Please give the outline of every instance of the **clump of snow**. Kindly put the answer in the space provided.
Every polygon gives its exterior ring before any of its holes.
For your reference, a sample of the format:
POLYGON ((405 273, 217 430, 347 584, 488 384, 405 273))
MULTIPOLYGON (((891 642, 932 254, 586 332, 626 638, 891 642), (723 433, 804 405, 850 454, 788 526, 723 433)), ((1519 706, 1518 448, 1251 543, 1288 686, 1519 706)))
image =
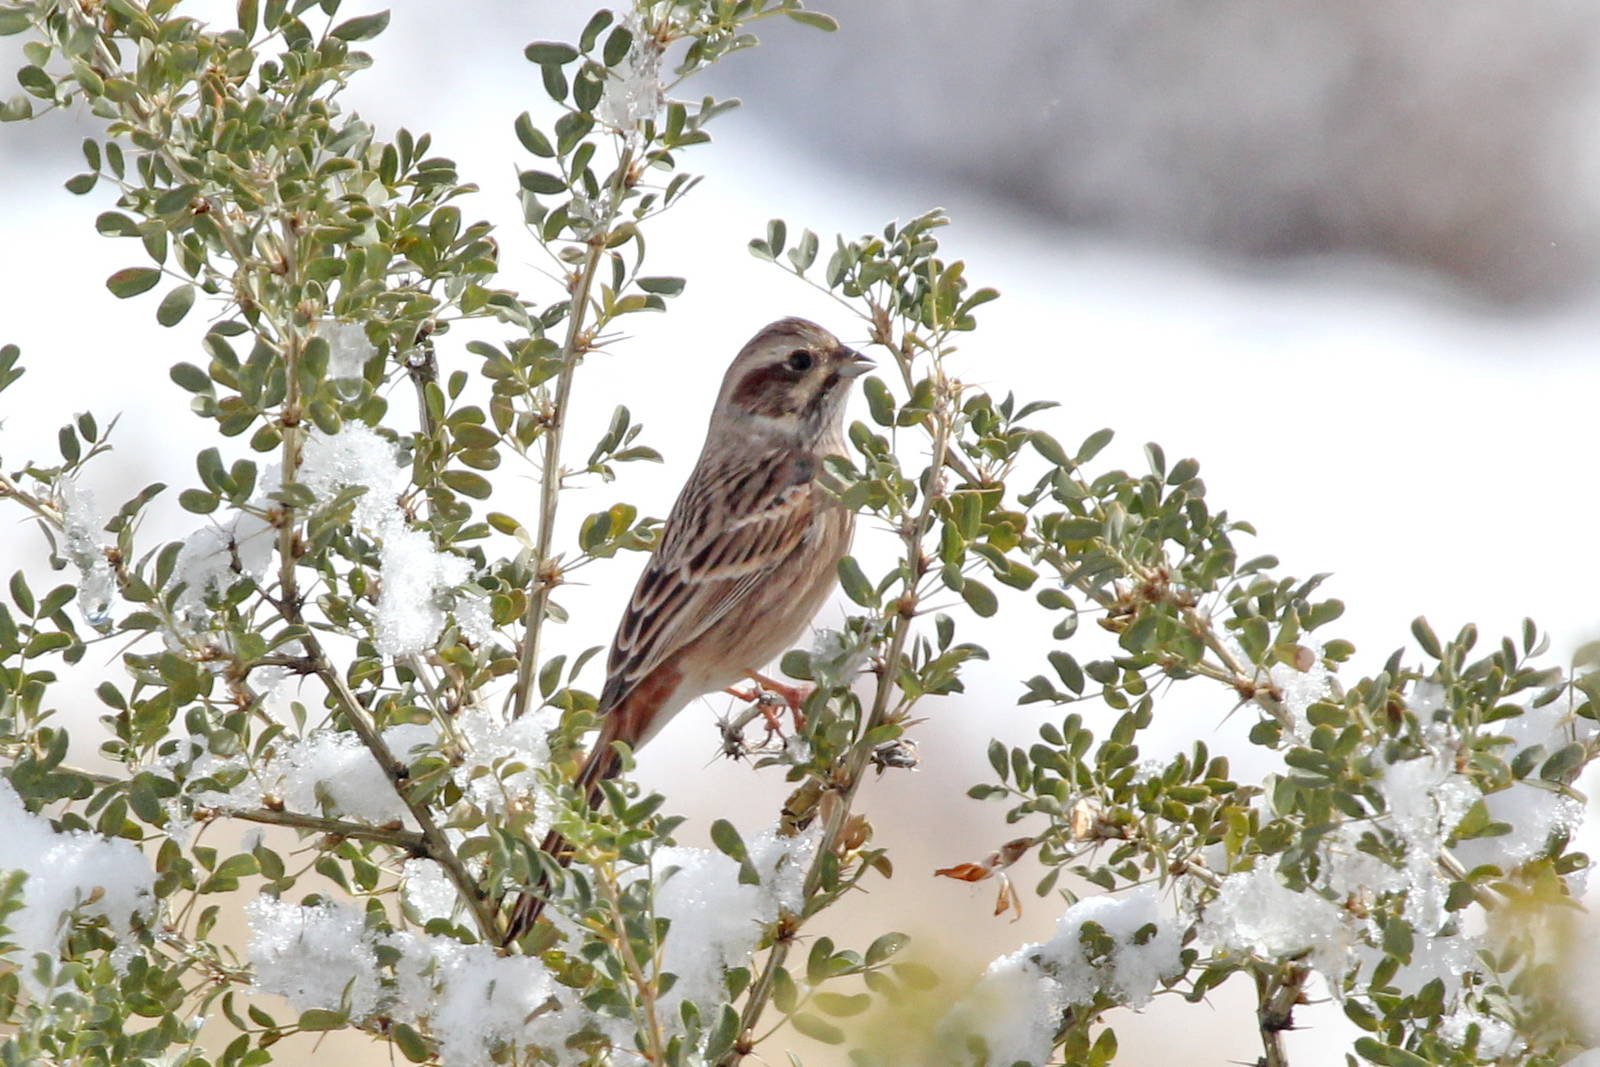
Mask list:
POLYGON ((401 873, 403 898, 423 924, 437 918, 449 919, 453 916, 458 900, 456 890, 441 866, 431 859, 417 858, 404 861, 401 873))
POLYGON ((346 488, 365 487, 366 491, 356 502, 353 518, 356 525, 382 536, 391 525, 398 526, 404 522, 396 503, 409 487, 410 470, 401 465, 397 447, 365 425, 349 422, 332 436, 314 430, 307 436, 297 477, 317 498, 327 501, 346 488))
POLYGON ((953 1007, 940 1025, 941 1036, 947 1046, 960 1047, 973 1035, 982 1038, 988 1050, 988 1063, 1008 1067, 1019 1062, 1040 1066, 1050 1060, 1056 1034, 1067 1006, 1061 998, 1059 984, 1036 968, 1006 964, 1014 957, 1007 956, 993 962, 974 988, 953 1007))
POLYGON ((661 48, 652 35, 644 31, 635 19, 630 18, 626 24, 633 36, 633 43, 627 55, 619 65, 608 73, 602 98, 596 110, 596 116, 602 123, 620 130, 632 130, 640 123, 654 118, 663 106, 665 98, 660 74, 661 48))
POLYGON ((329 348, 327 375, 337 384, 354 383, 362 377, 365 366, 378 352, 369 339, 362 324, 334 319, 324 319, 317 322, 316 333, 327 341, 329 348))
POLYGON ((1447 918, 1445 908, 1447 884, 1439 869, 1439 856, 1446 840, 1482 794, 1470 780, 1455 770, 1453 752, 1436 749, 1421 757, 1388 764, 1383 770, 1380 785, 1388 803, 1388 827, 1405 842, 1404 866, 1409 884, 1404 915, 1420 935, 1436 935, 1447 918))
POLYGON ((251 928, 249 955, 258 988, 287 997, 296 1008, 345 1009, 358 1020, 382 1012, 388 1017, 424 1027, 439 1044, 441 1060, 452 1067, 489 1067, 499 1049, 530 1039, 554 1042, 565 1036, 529 1023, 549 1009, 555 983, 538 959, 500 955, 487 945, 467 945, 449 938, 402 932, 383 934, 369 928, 361 913, 342 905, 301 906, 263 897, 246 906, 251 928), (393 959, 392 969, 379 959, 393 959))
POLYGON ((1442 1039, 1458 1047, 1464 1047, 1467 1043, 1469 1027, 1476 1025, 1479 1030, 1476 1054, 1477 1061, 1498 1061, 1503 1057, 1519 1053, 1524 1045, 1511 1025, 1500 1019, 1467 1009, 1459 1009, 1440 1020, 1437 1032, 1442 1039))
POLYGON ((761 879, 759 886, 739 883, 739 865, 718 851, 681 847, 662 848, 654 856, 654 867, 662 876, 654 895, 656 915, 671 921, 660 966, 678 979, 661 1001, 662 1018, 677 1018, 677 1006, 686 1000, 705 1006, 725 1000, 724 978, 728 969, 747 965, 764 930, 784 911, 797 912, 802 905, 803 881, 819 839, 816 831, 785 838, 768 829, 748 844, 748 858, 761 879))
MULTIPOLYGON (((1558 834, 1573 835, 1583 823, 1586 813, 1583 801, 1533 776, 1484 797, 1490 820, 1511 826, 1509 833, 1460 841, 1455 847, 1457 857, 1468 869, 1491 863, 1506 871, 1547 855, 1551 840, 1558 834)), ((1499 751, 1508 762, 1517 752, 1538 745, 1549 755, 1569 744, 1590 742, 1599 728, 1592 720, 1576 717, 1560 700, 1541 707, 1526 706, 1520 716, 1495 722, 1490 729, 1511 742, 1499 751)))
MULTIPOLYGON (((536 958, 500 955, 487 945, 467 945, 445 937, 398 933, 384 939, 384 943, 401 954, 395 969, 397 995, 390 1014, 425 1024, 439 1045, 441 1060, 452 1067, 491 1067, 496 1049, 526 1041, 530 1034, 529 1019, 546 1006, 555 989, 551 975, 536 958)), ((536 1042, 542 1033, 535 1027, 531 1035, 536 1042)), ((566 1036, 551 1034, 549 1040, 566 1036)))
POLYGON ((1324 663, 1324 648, 1319 642, 1302 648, 1304 669, 1300 669, 1300 664, 1274 664, 1268 673, 1270 683, 1282 693, 1281 704, 1292 717, 1294 733, 1303 738, 1310 736, 1311 730, 1308 715, 1310 705, 1328 696, 1331 688, 1333 676, 1324 663))
MULTIPOLYGON (((1415 995, 1436 978, 1442 983, 1444 1003, 1453 1004, 1462 990, 1466 976, 1484 969, 1478 955, 1482 945, 1478 938, 1461 933, 1457 934, 1415 938, 1410 961, 1398 969, 1389 984, 1402 995, 1415 995)), ((1374 969, 1384 959, 1385 953, 1375 945, 1359 946, 1357 953, 1365 968, 1374 969)))
POLYGON ((126 947, 132 938, 133 916, 146 923, 154 916, 153 873, 142 852, 131 842, 79 831, 57 833, 43 816, 29 813, 10 782, 0 776, 0 864, 0 869, 24 871, 27 876, 22 889, 24 907, 5 920, 23 981, 36 996, 41 994, 28 961, 35 953, 57 954, 70 916, 103 917, 126 947))
MULTIPOLYGON (((333 436, 312 432, 306 442, 299 478, 316 496, 326 501, 347 488, 366 487, 366 492, 356 501, 352 521, 381 542, 380 563, 383 584, 378 603, 375 639, 380 653, 391 658, 412 655, 432 646, 444 628, 447 613, 460 601, 471 606, 478 602, 456 596, 454 589, 470 577, 471 565, 464 557, 438 551, 427 533, 410 528, 397 502, 410 486, 410 470, 401 465, 397 448, 364 425, 349 422, 333 436)), ((485 610, 480 605, 463 610, 477 637, 487 639, 493 628, 483 626, 485 610)))
POLYGON ((198 528, 185 540, 176 561, 173 579, 184 586, 176 605, 181 616, 192 621, 205 616, 207 598, 223 593, 241 577, 247 577, 259 583, 265 577, 275 545, 274 530, 266 520, 249 512, 235 511, 227 519, 198 528))
POLYGON ((447 613, 455 601, 449 590, 469 579, 471 563, 464 557, 438 552, 427 533, 395 524, 385 531, 381 555, 383 587, 378 606, 376 645, 382 654, 393 657, 415 654, 432 645, 444 627, 447 613))
POLYGON ((1573 796, 1523 780, 1485 797, 1486 808, 1491 821, 1511 826, 1510 833, 1461 841, 1454 847, 1456 856, 1468 870, 1484 864, 1493 864, 1508 871, 1546 855, 1552 838, 1559 834, 1571 835, 1581 826, 1586 814, 1584 803, 1573 796))
POLYGON ((1312 891, 1294 892, 1283 884, 1270 864, 1263 863, 1252 870, 1231 874, 1224 878, 1214 899, 1207 903, 1198 929, 1201 939, 1220 950, 1236 954, 1250 954, 1267 959, 1291 957, 1310 950, 1312 964, 1336 989, 1348 968, 1349 954, 1357 934, 1345 909, 1312 891))
POLYGON ((1335 675, 1325 665, 1323 644, 1313 643, 1299 647, 1297 663, 1274 663, 1267 667, 1257 666, 1232 632, 1224 631, 1220 636, 1220 642, 1230 658, 1247 673, 1253 673, 1252 680, 1258 684, 1269 684, 1281 694, 1280 703, 1289 716, 1288 731, 1291 740, 1302 743, 1310 737, 1312 730, 1308 716, 1310 706, 1330 695, 1335 675))
POLYGON ((1104 995, 1134 1009, 1147 1006, 1160 982, 1181 974, 1181 926, 1161 918, 1155 889, 1146 885, 1117 898, 1109 895, 1087 898, 1071 906, 1058 920, 1057 931, 1051 941, 1027 945, 992 962, 975 988, 952 1011, 941 1028, 956 1041, 964 1035, 980 1035, 988 1046, 990 1063, 1007 1065, 1020 1061, 1038 1065, 1048 1059, 1064 1010, 1104 995), (1113 943, 1109 953, 1102 955, 1082 936, 1087 923, 1096 924, 1113 943))
POLYGON ((347 1007, 352 1017, 363 1018, 377 1011, 381 995, 377 954, 361 914, 353 909, 327 904, 319 906, 301 906, 262 896, 245 906, 251 932, 248 951, 257 987, 285 997, 298 1010, 347 1007))
POLYGON ((453 612, 461 632, 473 645, 482 646, 493 641, 496 632, 491 609, 488 598, 459 595, 454 600, 453 612))
POLYGON ((814 635, 811 653, 813 670, 817 673, 818 681, 849 686, 856 680, 876 650, 875 642, 880 635, 884 625, 881 620, 869 620, 862 630, 819 629, 814 635))
MULTIPOLYGON (((225 809, 262 806, 270 796, 290 810, 301 812, 329 811, 335 815, 381 824, 406 818, 406 810, 385 773, 358 738, 352 733, 327 730, 313 732, 302 739, 278 741, 266 760, 247 768, 246 778, 229 792, 196 792, 196 803, 225 809)), ((418 750, 433 747, 438 741, 432 725, 406 724, 383 731, 383 739, 398 759, 406 760, 418 750)), ((212 775, 225 768, 247 766, 237 758, 199 771, 212 775)))
POLYGON ((473 706, 457 717, 453 727, 465 750, 452 776, 467 798, 483 811, 503 811, 508 805, 533 799, 542 816, 532 835, 536 837, 549 826, 549 799, 539 785, 536 771, 549 761, 548 733, 557 725, 560 713, 555 709, 541 709, 514 720, 487 708, 473 706))
POLYGON ((67 557, 81 571, 77 602, 85 622, 98 631, 107 631, 112 623, 111 610, 116 587, 113 572, 106 557, 103 534, 106 521, 96 504, 93 491, 79 487, 74 479, 64 478, 57 484, 67 557))

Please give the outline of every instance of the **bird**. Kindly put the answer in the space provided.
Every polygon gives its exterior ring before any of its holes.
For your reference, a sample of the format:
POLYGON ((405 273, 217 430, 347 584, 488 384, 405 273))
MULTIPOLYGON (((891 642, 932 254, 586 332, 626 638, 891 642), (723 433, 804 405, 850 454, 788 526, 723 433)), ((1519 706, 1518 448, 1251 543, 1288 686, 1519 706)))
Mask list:
MULTIPOLYGON (((592 807, 599 805, 601 782, 619 773, 618 741, 637 751, 691 701, 749 679, 768 689, 786 690, 757 672, 799 638, 836 585, 838 564, 851 546, 855 517, 822 484, 824 459, 845 454, 844 413, 852 383, 876 364, 812 321, 790 316, 763 327, 741 348, 724 375, 699 459, 671 510, 612 640, 599 704, 600 731, 574 781, 574 788, 592 807)), ((524 892, 511 910, 504 943, 513 943, 529 930, 544 907, 541 885, 524 892)), ((553 831, 540 847, 564 867, 571 861, 562 837, 553 831)))

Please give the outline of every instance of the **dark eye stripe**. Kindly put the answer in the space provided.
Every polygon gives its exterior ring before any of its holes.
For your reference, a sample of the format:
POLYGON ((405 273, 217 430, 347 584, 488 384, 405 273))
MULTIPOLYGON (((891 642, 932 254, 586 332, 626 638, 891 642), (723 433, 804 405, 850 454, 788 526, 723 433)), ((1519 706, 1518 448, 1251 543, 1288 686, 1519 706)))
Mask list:
POLYGON ((788 401, 796 375, 783 363, 755 368, 740 380, 731 398, 734 404, 750 412, 776 416, 784 414, 789 406, 788 401))

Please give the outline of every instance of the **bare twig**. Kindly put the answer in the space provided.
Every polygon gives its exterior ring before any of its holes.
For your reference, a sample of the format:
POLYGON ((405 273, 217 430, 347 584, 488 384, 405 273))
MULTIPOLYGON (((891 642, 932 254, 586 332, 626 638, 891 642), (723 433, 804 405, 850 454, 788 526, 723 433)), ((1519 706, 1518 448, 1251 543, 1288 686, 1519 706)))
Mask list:
POLYGON ((534 582, 525 619, 525 632, 511 706, 511 719, 520 718, 528 709, 534 688, 533 681, 539 658, 542 629, 552 587, 559 581, 551 557, 558 501, 564 475, 561 452, 575 369, 586 342, 585 322, 592 288, 606 249, 610 228, 620 210, 633 162, 633 147, 630 140, 621 150, 607 201, 606 213, 588 238, 586 255, 573 283, 565 337, 549 421, 545 427, 539 517, 533 559, 535 569, 534 582))
POLYGON ((431 856, 426 838, 420 833, 391 825, 380 826, 309 814, 260 808, 237 808, 221 807, 213 810, 221 817, 260 824, 287 827, 332 835, 336 837, 377 842, 404 849, 420 856, 431 856))

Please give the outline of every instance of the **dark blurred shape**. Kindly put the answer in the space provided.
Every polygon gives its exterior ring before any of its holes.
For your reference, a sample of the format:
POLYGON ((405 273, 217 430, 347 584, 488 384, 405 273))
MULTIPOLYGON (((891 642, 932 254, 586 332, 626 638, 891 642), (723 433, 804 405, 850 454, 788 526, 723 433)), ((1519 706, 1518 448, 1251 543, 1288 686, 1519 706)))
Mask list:
POLYGON ((1600 5, 1586 0, 1116 0, 816 0, 843 25, 833 36, 786 27, 766 31, 761 51, 737 58, 721 76, 723 89, 746 97, 755 116, 780 116, 809 141, 799 159, 816 147, 878 171, 952 177, 1025 201, 1058 220, 1106 232, 1265 257, 1344 251, 1375 253, 1453 276, 1484 295, 1509 302, 1564 297, 1592 280, 1597 261, 1597 196, 1591 173, 1600 5))

